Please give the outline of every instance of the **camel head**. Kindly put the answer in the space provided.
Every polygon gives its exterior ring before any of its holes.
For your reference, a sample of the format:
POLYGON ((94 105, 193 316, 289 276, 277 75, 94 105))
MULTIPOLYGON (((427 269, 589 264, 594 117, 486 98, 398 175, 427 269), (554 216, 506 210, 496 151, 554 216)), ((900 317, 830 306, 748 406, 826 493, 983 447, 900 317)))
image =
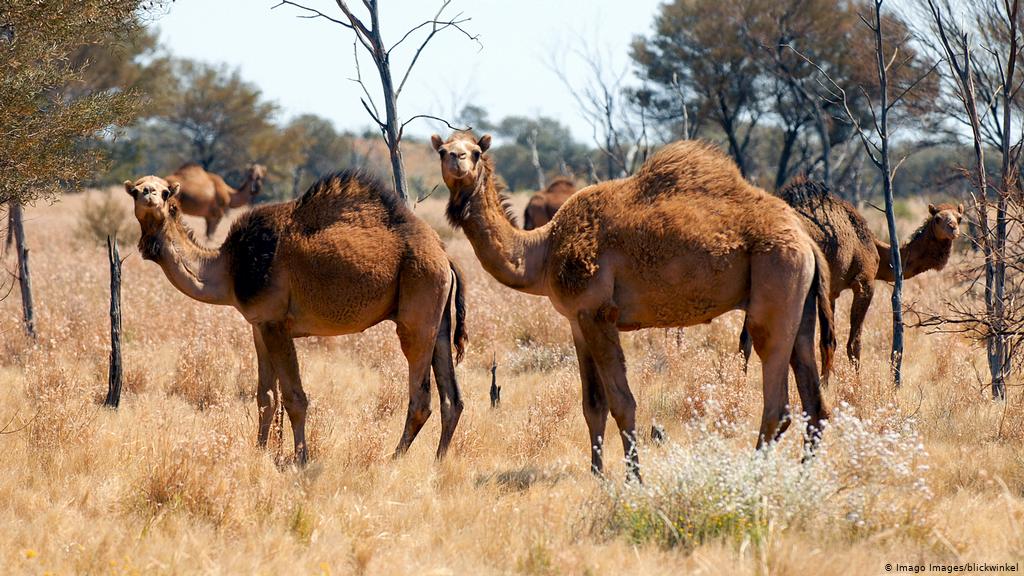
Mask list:
POLYGON ((937 206, 929 204, 928 208, 930 216, 930 224, 934 234, 938 239, 950 241, 957 239, 960 233, 959 225, 962 218, 964 209, 962 203, 955 206, 951 204, 941 204, 937 206))
POLYGON ((441 166, 442 177, 450 192, 447 211, 449 222, 457 228, 464 219, 473 196, 478 190, 483 168, 486 164, 484 153, 488 150, 491 143, 491 135, 484 135, 478 140, 469 132, 456 132, 445 142, 436 134, 432 135, 431 140, 433 148, 439 155, 441 166))
POLYGON ((172 215, 172 210, 177 210, 177 202, 175 198, 180 188, 179 182, 171 185, 165 180, 153 175, 140 178, 133 182, 127 179, 124 183, 126 192, 133 197, 135 214, 140 223, 145 226, 147 223, 160 224, 172 215))
POLYGON ((466 190, 471 190, 475 188, 483 155, 488 149, 491 143, 491 135, 485 135, 478 140, 471 134, 467 132, 456 132, 445 142, 436 134, 430 138, 434 149, 439 155, 441 164, 442 176, 448 188, 455 195, 457 191, 466 190))
POLYGON ((267 174, 267 170, 265 166, 257 163, 252 163, 247 167, 244 187, 248 185, 252 197, 259 194, 262 189, 267 174))

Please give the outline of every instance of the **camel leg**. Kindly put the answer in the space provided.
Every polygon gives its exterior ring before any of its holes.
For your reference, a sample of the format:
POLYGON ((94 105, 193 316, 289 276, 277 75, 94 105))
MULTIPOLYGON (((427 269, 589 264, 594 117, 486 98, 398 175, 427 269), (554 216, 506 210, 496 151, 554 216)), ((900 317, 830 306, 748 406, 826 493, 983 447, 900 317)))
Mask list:
POLYGON ((436 457, 440 460, 447 451, 462 413, 463 405, 455 373, 455 368, 452 355, 451 332, 451 316, 450 309, 446 307, 435 341, 433 350, 432 363, 436 386, 438 390, 441 415, 441 437, 438 447, 436 457))
POLYGON ((848 356, 855 369, 859 370, 861 351, 861 336, 864 322, 873 298, 873 287, 870 282, 854 284, 854 295, 851 308, 850 331, 847 347, 848 356))
POLYGON ((808 455, 820 438, 822 421, 828 419, 828 413, 821 395, 819 374, 815 357, 816 302, 813 295, 809 295, 805 302, 803 313, 790 360, 790 364, 794 372, 803 410, 808 418, 808 426, 805 438, 805 444, 808 455))
POLYGON ((588 427, 592 457, 591 471, 596 475, 601 475, 603 471, 602 446, 609 410, 602 383, 598 374, 597 368, 579 326, 573 323, 572 329, 574 342, 578 358, 582 387, 582 401, 584 416, 588 427))
POLYGON ((222 217, 223 216, 208 216, 205 218, 206 224, 206 236, 207 240, 212 240, 214 237, 222 217))
POLYGON ((754 348, 762 362, 762 380, 764 405, 757 445, 758 450, 767 442, 774 442, 789 426, 788 389, 789 363, 794 350, 794 345, 810 290, 813 273, 813 255, 792 250, 781 250, 776 252, 754 256, 751 263, 752 286, 747 321, 754 348))
POLYGON ((280 383, 282 401, 289 418, 293 433, 296 459, 300 465, 305 465, 308 459, 308 449, 305 437, 305 426, 308 404, 308 400, 302 387, 297 358, 293 340, 282 325, 276 324, 264 324, 260 326, 260 334, 280 383))
POLYGON ((747 317, 745 316, 742 330, 741 331, 739 348, 744 358, 744 373, 747 373, 749 365, 749 360, 752 352, 753 344, 751 339, 747 322, 747 317))
POLYGON ((625 361, 620 342, 618 330, 614 324, 605 320, 598 320, 593 313, 584 311, 579 313, 577 318, 580 330, 603 386, 605 398, 609 409, 620 431, 627 467, 627 479, 640 479, 635 422, 636 402, 629 388, 626 373, 625 361))
POLYGON ((409 365, 409 404, 403 433, 394 453, 396 458, 405 453, 431 414, 430 403, 430 371, 434 348, 434 334, 427 337, 415 326, 410 327, 404 324, 399 324, 398 333, 402 349, 409 365))
POLYGON ((259 328, 253 325, 253 334, 258 363, 258 379, 257 398, 259 425, 258 430, 258 446, 265 449, 274 416, 277 411, 278 402, 276 385, 278 380, 268 351, 261 336, 259 328))

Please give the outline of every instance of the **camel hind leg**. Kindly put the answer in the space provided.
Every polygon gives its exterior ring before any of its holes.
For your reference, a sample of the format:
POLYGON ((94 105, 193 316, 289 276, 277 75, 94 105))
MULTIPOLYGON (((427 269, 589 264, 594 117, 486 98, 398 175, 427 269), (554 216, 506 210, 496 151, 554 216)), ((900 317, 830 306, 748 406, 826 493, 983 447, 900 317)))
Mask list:
POLYGON ((403 271, 400 281, 398 311, 396 317, 397 330, 403 353, 407 359, 409 371, 409 405, 403 433, 394 453, 396 458, 406 452, 431 414, 430 403, 430 371, 437 349, 436 342, 448 294, 448 267, 445 259, 444 276, 438 278, 403 271))
POLYGON ((747 323, 753 346, 762 362, 762 380, 764 403, 757 445, 758 450, 767 442, 774 442, 789 426, 788 387, 789 366, 807 298, 811 287, 814 270, 813 253, 789 248, 756 255, 751 262, 751 291, 748 309, 747 323))
POLYGON ((437 451, 436 456, 439 460, 446 454, 463 410, 463 404, 455 372, 455 367, 452 355, 452 327, 450 306, 446 305, 435 341, 432 358, 432 364, 436 385, 438 390, 441 415, 441 437, 437 451))
POLYGON ((821 395, 821 383, 815 357, 816 304, 814 294, 810 293, 805 300, 803 311, 790 362, 795 376, 803 410, 809 420, 805 440, 808 454, 820 438, 822 422, 828 418, 828 413, 821 395))

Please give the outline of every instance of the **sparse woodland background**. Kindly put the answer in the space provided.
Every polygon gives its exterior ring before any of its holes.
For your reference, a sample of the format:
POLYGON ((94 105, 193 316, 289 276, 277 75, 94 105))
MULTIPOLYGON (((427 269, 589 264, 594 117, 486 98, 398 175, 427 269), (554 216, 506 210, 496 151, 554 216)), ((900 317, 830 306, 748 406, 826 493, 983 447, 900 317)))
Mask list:
MULTIPOLYGON (((761 405, 760 366, 744 374, 737 344, 743 316, 737 312, 682 332, 651 330, 623 335, 631 383, 638 400, 638 429, 665 428, 667 442, 641 438, 646 485, 624 485, 620 448, 609 446, 607 481, 590 476, 577 368, 567 325, 546 301, 501 287, 481 269, 465 237, 447 225, 436 157, 423 138, 406 135, 403 150, 415 213, 432 224, 466 274, 471 348, 458 372, 467 408, 446 461, 432 461, 439 420, 433 417, 406 458, 390 460, 406 402, 404 361, 390 323, 358 335, 297 341, 310 408, 310 467, 296 471, 277 442, 265 453, 255 448, 255 369, 250 329, 234 310, 191 302, 133 251, 138 227, 119 182, 145 174, 165 174, 191 159, 237 184, 247 162, 261 162, 271 169, 264 201, 291 199, 323 173, 357 165, 390 182, 388 152, 375 128, 352 134, 313 114, 291 117, 237 71, 218 63, 183 60, 166 51, 150 26, 168 4, 130 0, 8 1, 0 14, 0 204, 23 207, 24 243, 31 249, 35 337, 23 330, 18 250, 5 250, 0 309, 0 443, 6 468, 0 479, 0 565, 13 573, 496 573, 795 574, 812 567, 820 574, 882 573, 884 563, 1018 562, 1024 555, 1024 397, 1021 393, 1022 271, 1020 144, 1024 71, 1007 65, 1021 52, 1017 0, 981 0, 956 19, 953 3, 884 3, 885 41, 902 47, 891 63, 892 93, 904 96, 893 112, 894 210, 902 240, 922 223, 929 202, 965 202, 969 213, 948 268, 906 281, 903 298, 907 329, 900 389, 891 381, 889 287, 880 285, 865 328, 862 370, 857 374, 842 355, 825 398, 835 413, 817 458, 802 464, 798 433, 764 454, 751 450, 761 405), (106 236, 116 234, 123 244, 124 397, 117 411, 103 408, 109 347, 106 236), (979 147, 975 145, 963 92, 951 60, 971 68, 979 147), (991 355, 994 329, 1005 346, 1004 400, 994 401, 991 355), (985 291, 1002 265, 1004 308, 995 320, 985 291), (487 398, 492 358, 497 361, 503 404, 492 411, 487 398), (953 55, 942 50, 940 24, 944 21, 953 55), (979 191, 979 155, 988 178, 979 191)), ((562 174, 582 184, 629 174, 661 143, 691 136, 715 141, 761 186, 772 191, 800 174, 830 181, 835 192, 858 204, 878 237, 885 237, 879 177, 849 116, 871 127, 876 83, 872 34, 860 19, 875 3, 826 0, 679 0, 666 2, 631 48, 629 70, 614 70, 600 47, 569 36, 560 57, 544 64, 561 71, 571 59, 585 77, 564 78, 562 98, 574 98, 594 128, 591 140, 580 140, 554 118, 491 115, 471 102, 455 102, 445 119, 498 137, 491 152, 520 212, 529 191, 562 174), (847 91, 845 107, 823 74, 847 91)), ((848 294, 837 305, 840 344, 846 340, 848 294)))

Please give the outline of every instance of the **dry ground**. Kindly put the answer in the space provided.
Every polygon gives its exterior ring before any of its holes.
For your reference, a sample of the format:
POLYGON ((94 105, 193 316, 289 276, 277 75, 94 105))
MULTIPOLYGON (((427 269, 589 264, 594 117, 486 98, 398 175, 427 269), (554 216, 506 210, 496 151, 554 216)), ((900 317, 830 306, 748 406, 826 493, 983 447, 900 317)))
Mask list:
MULTIPOLYGON (((21 336, 17 288, 0 306, 0 425, 12 421, 0 441, 4 467, 0 480, 0 564, 8 573, 427 574, 718 574, 883 574, 885 563, 1017 562, 1024 554, 1024 461, 1024 408, 1020 389, 1012 386, 1006 407, 985 399, 983 350, 959 337, 908 332, 904 388, 895 394, 887 384, 888 289, 880 289, 866 327, 863 372, 856 378, 843 357, 826 397, 839 414, 818 458, 801 466, 797 433, 766 456, 752 451, 761 406, 759 364, 745 377, 735 350, 741 317, 734 313, 681 334, 656 329, 624 336, 642 429, 656 421, 668 431, 668 445, 644 444, 645 487, 626 487, 618 440, 608 447, 608 483, 591 477, 576 366, 566 324, 544 299, 519 294, 499 285, 480 269, 465 238, 443 225, 440 199, 432 198, 417 208, 443 235, 468 278, 471 350, 458 372, 467 407, 448 460, 433 461, 440 421, 433 416, 406 458, 390 460, 405 413, 405 366, 390 322, 355 336, 299 341, 305 387, 312 402, 311 465, 302 471, 287 465, 279 445, 266 453, 255 449, 255 362, 249 327, 234 310, 197 304, 174 290, 157 267, 126 248, 123 292, 126 389, 119 411, 102 409, 108 352, 107 267, 104 248, 78 230, 87 198, 80 195, 26 212, 40 338, 33 344, 21 336), (492 353, 498 359, 504 404, 496 411, 487 405, 492 353)), ((951 275, 930 273, 907 283, 908 298, 934 307, 953 292, 951 275)), ((846 343, 848 296, 839 305, 840 342, 846 343)), ((128 199, 115 191, 114 202, 127 209, 128 199)))

